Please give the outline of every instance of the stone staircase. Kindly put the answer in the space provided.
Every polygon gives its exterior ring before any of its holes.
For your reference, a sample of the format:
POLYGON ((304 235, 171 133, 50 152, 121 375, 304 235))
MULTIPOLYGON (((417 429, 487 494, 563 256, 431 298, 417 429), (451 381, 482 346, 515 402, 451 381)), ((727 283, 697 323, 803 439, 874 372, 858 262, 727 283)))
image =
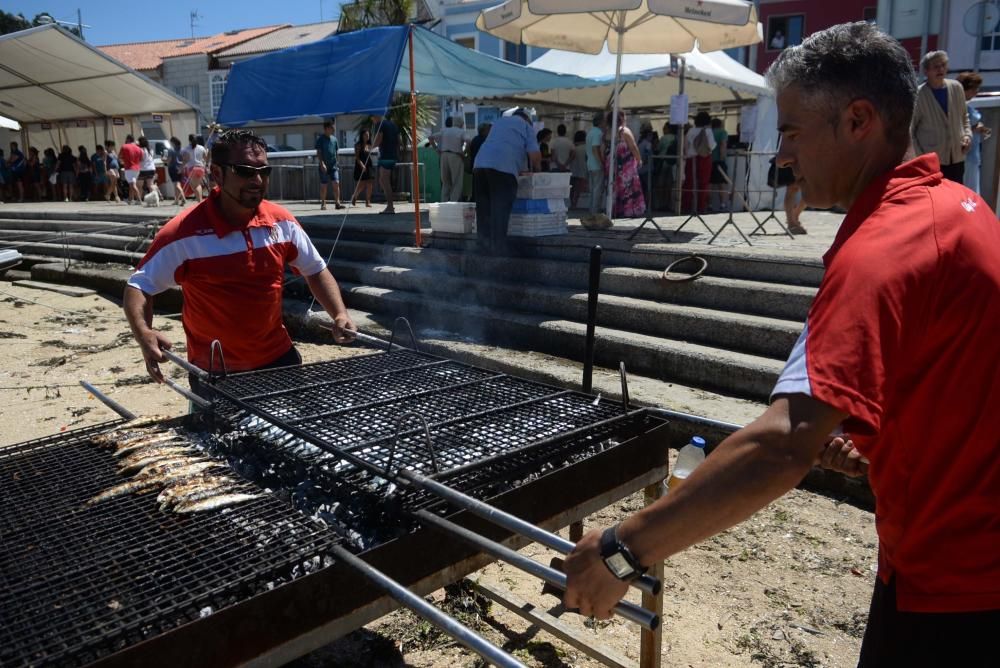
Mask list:
MULTIPOLYGON (((694 250, 678 244, 631 243, 621 234, 596 239, 604 247, 595 352, 597 364, 614 368, 623 360, 630 372, 727 395, 765 400, 801 328, 823 270, 818 260, 700 246, 696 251, 709 261, 705 274, 692 282, 664 281, 663 268, 694 250)), ((526 245, 522 258, 498 258, 477 256, 469 238, 428 234, 429 247, 412 248, 412 233, 362 223, 345 226, 340 235, 328 217, 299 217, 324 257, 337 242, 330 267, 343 288, 348 306, 390 326, 396 316, 405 315, 418 330, 432 330, 501 347, 531 350, 580 362, 585 346, 589 246, 595 237, 542 238, 526 245)), ((136 264, 155 232, 156 215, 145 210, 87 213, 70 220, 45 212, 0 211, 0 247, 16 247, 25 257, 25 266, 52 262, 136 264)), ((289 281, 289 293, 304 294, 303 281, 289 281)))

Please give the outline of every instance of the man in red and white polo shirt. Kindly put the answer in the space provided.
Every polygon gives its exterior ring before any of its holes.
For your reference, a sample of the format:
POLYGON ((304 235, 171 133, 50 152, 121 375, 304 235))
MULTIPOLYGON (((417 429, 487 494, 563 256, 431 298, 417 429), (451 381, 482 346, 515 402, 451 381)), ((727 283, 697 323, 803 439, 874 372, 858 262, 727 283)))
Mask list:
POLYGON ((283 208, 264 199, 270 171, 264 141, 248 130, 231 130, 222 134, 213 146, 212 173, 217 187, 205 201, 170 220, 159 232, 125 288, 124 311, 153 378, 162 383, 163 378, 157 364, 165 359, 160 350, 170 348, 170 340, 151 326, 154 296, 173 286, 182 286, 184 298, 182 314, 189 361, 200 368, 209 369, 212 340, 220 340, 228 371, 242 371, 295 364, 302 362, 282 322, 282 294, 286 264, 304 277, 311 291, 334 321, 338 343, 350 340, 355 327, 343 302, 338 285, 323 260, 294 216, 283 208))
POLYGON ((141 195, 137 186, 137 180, 140 169, 143 156, 143 151, 135 142, 133 135, 129 134, 126 138, 118 153, 124 175, 129 188, 129 194, 126 200, 127 204, 141 204, 141 195))
POLYGON ((865 22, 831 27, 782 52, 767 74, 776 93, 781 144, 777 165, 791 167, 806 202, 819 209, 841 205, 849 210, 825 259, 826 272, 802 333, 762 416, 721 443, 679 488, 609 531, 587 534, 565 563, 569 579, 565 605, 604 618, 626 589, 626 580, 651 564, 738 523, 799 483, 815 462, 853 475, 867 471, 876 499, 876 526, 880 541, 879 566, 860 666, 997 666, 996 636, 1000 626, 1000 222, 979 195, 943 177, 935 153, 910 159, 908 133, 917 85, 908 54, 896 41, 865 22))

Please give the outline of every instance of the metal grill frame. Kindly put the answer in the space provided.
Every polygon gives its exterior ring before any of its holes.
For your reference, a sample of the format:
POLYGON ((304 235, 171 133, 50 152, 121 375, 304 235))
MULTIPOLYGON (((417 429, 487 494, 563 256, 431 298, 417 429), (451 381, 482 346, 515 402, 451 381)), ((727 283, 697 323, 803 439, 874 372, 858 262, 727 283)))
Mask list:
MULTIPOLYGON (((150 495, 127 495, 92 506, 83 505, 93 495, 123 481, 109 452, 89 443, 89 438, 119 423, 113 422, 0 448, 0 499, 10 512, 0 514, 0 597, 0 664, 22 661, 32 665, 83 665, 199 619, 202 609, 219 610, 267 591, 269 582, 279 584, 306 574, 306 562, 329 557, 331 547, 341 542, 334 533, 269 494, 238 507, 239 512, 211 513, 195 517, 160 512, 150 495)), ((247 481, 241 491, 261 492, 247 481)), ((166 426, 182 426, 177 420, 166 426)))
MULTIPOLYGON (((98 662, 95 666, 121 668, 142 665, 146 668, 174 668, 178 665, 247 666, 276 666, 300 657, 396 609, 398 605, 344 564, 333 565, 187 625, 175 629, 98 662)), ((646 415, 642 433, 600 453, 544 475, 531 482, 488 499, 490 503, 550 531, 562 528, 666 478, 670 439, 666 421, 646 415)), ((361 553, 363 559, 419 595, 426 595, 491 563, 493 559, 458 541, 430 529, 422 528, 361 553)), ((518 549, 527 541, 462 510, 448 518, 484 536, 518 549)))
POLYGON ((606 425, 620 424, 622 429, 645 413, 607 402, 600 406, 593 396, 405 349, 380 352, 328 362, 232 374, 209 383, 218 399, 236 406, 313 445, 360 468, 391 478, 390 462, 443 480, 497 463, 505 457, 572 441, 606 425), (423 393, 397 392, 360 406, 354 405, 323 411, 311 416, 290 416, 261 405, 278 397, 308 396, 322 390, 333 392, 339 386, 354 382, 369 386, 374 378, 431 371, 476 376, 423 393), (439 472, 428 470, 432 458, 422 428, 400 429, 402 417, 409 413, 421 414, 410 404, 433 398, 447 402, 443 393, 470 389, 482 391, 493 382, 509 393, 520 387, 525 398, 472 413, 456 411, 428 424, 428 436, 439 461, 443 452, 454 458, 462 455, 465 461, 439 472), (361 442, 337 443, 337 434, 348 430, 338 429, 338 423, 323 425, 322 431, 308 429, 309 423, 370 408, 393 408, 376 420, 382 432, 361 442), (489 453, 482 440, 470 440, 465 432, 481 427, 488 432, 491 418, 509 416, 526 424, 534 422, 536 433, 514 433, 508 440, 521 443, 505 450, 497 446, 489 453), (580 420, 594 420, 575 428, 566 423, 566 415, 575 415, 580 420), (548 414, 546 422, 537 420, 538 413, 548 414), (345 368, 352 372, 342 376, 335 375, 345 368))

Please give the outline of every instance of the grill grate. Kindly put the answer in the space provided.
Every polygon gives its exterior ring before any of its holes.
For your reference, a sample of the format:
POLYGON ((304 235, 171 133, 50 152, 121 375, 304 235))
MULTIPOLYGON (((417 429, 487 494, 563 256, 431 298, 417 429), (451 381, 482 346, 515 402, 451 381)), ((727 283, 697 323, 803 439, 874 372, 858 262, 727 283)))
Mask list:
POLYGON ((318 568, 337 537, 268 494, 239 507, 237 512, 226 511, 187 516, 159 512, 154 494, 121 497, 88 507, 83 504, 95 494, 121 481, 110 453, 89 445, 88 437, 112 426, 107 424, 0 449, 0 507, 17 510, 0 514, 0 665, 82 665, 243 600, 318 568))
MULTIPOLYGON (((281 429, 291 429, 308 441, 323 448, 349 453, 374 469, 383 470, 390 464, 428 473, 433 469, 424 431, 417 421, 399 423, 406 413, 416 413, 426 420, 441 475, 451 475, 478 467, 495 466, 499 460, 528 448, 549 447, 570 438, 586 437, 596 426, 611 422, 622 425, 631 419, 618 404, 595 402, 593 397, 410 351, 385 352, 334 361, 230 376, 215 385, 219 392, 281 429), (397 445, 393 449, 397 427, 401 426, 397 445)), ((302 448, 304 457, 327 458, 320 449, 302 448)))

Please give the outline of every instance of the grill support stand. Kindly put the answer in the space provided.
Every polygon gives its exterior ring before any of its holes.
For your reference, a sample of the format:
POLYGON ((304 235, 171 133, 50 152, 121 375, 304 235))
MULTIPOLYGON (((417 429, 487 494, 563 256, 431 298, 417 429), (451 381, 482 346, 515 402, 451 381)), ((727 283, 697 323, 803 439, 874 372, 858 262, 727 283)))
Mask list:
MULTIPOLYGON (((640 668, 660 668, 662 659, 662 626, 653 630, 641 629, 640 634, 640 668)), ((662 617, 663 607, 663 593, 662 589, 654 595, 646 592, 642 592, 642 606, 660 618, 662 617)), ((657 501, 662 495, 662 484, 658 483, 646 487, 644 491, 645 502, 647 506, 657 501)), ((664 560, 659 560, 650 569, 648 574, 662 582, 665 571, 664 560)))
MULTIPOLYGON (((582 386, 582 391, 588 394, 592 392, 592 381, 595 350, 595 336, 600 279, 602 249, 601 245, 595 245, 590 252, 588 291, 588 310, 582 386)), ((584 526, 582 521, 569 525, 569 540, 574 543, 582 539, 584 532, 584 526)))

